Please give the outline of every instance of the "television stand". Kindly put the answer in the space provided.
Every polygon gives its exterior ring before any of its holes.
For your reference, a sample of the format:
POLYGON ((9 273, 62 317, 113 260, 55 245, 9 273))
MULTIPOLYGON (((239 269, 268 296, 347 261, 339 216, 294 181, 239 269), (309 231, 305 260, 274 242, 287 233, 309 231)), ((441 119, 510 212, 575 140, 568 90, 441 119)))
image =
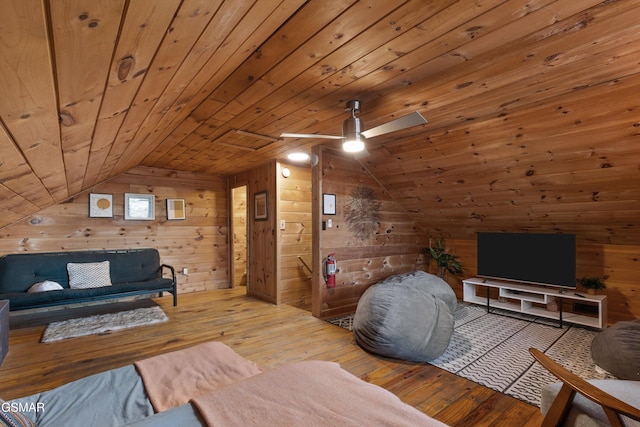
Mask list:
POLYGON ((561 328, 565 322, 602 329, 607 328, 607 295, 591 295, 571 289, 558 288, 529 285, 513 282, 513 283, 477 278, 463 279, 463 301, 486 306, 488 313, 494 308, 557 320, 561 328), (589 313, 582 314, 576 310, 572 312, 563 312, 563 301, 568 301, 589 308, 589 313), (558 311, 550 311, 545 307, 550 304, 557 300, 558 311), (491 288, 498 288, 498 299, 489 297, 491 288), (486 287, 486 296, 480 296, 477 291, 481 287, 486 287))

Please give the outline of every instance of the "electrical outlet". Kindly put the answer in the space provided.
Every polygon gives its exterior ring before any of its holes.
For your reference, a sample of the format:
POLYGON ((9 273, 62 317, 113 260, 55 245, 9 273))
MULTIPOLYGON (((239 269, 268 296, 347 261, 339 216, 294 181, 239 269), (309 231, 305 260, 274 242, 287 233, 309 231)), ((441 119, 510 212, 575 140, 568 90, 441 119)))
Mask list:
POLYGON ((188 269, 187 267, 183 267, 182 270, 182 274, 184 275, 188 275, 188 269))

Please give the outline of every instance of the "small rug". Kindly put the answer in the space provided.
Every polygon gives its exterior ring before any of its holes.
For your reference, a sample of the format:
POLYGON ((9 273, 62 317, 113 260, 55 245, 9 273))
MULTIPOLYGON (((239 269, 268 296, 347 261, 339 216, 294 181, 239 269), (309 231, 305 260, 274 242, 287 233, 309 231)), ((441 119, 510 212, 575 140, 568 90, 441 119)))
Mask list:
MULTIPOLYGON (((455 329, 448 348, 442 356, 429 363, 472 381, 536 406, 540 406, 540 392, 543 385, 556 382, 556 378, 533 359, 528 350, 531 347, 538 348, 566 368, 585 379, 610 379, 615 378, 595 366, 590 354, 590 344, 598 331, 566 324, 561 328, 557 327, 557 323, 546 319, 506 312, 502 315, 494 313, 487 313, 485 308, 471 305, 459 304, 455 314, 455 329)), ((352 315, 328 321, 352 331, 352 315)))
POLYGON ((167 317, 160 307, 156 307, 141 308, 113 313, 97 315, 88 317, 72 319, 56 322, 49 324, 44 332, 41 342, 46 343, 76 337, 97 334, 102 334, 112 331, 167 321, 167 317))

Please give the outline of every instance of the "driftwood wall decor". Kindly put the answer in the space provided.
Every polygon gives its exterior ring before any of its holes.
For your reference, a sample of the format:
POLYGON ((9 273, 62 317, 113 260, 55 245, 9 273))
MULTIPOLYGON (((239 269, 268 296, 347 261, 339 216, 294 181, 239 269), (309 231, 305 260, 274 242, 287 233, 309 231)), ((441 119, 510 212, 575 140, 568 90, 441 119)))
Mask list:
POLYGON ((354 235, 362 240, 372 237, 378 228, 380 219, 380 214, 381 202, 377 200, 374 190, 366 186, 359 186, 354 188, 345 206, 345 219, 354 235))

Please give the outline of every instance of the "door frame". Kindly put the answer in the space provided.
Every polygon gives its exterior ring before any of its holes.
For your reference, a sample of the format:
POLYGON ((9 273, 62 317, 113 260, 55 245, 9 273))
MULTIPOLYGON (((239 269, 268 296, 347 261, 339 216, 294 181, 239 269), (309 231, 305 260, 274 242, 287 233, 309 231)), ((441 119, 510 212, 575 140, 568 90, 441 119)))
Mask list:
POLYGON ((234 237, 236 226, 234 218, 234 196, 235 190, 244 187, 246 199, 245 208, 245 234, 246 238, 245 253, 245 262, 246 282, 248 285, 250 278, 249 279, 250 272, 248 267, 249 239, 249 224, 248 189, 248 185, 245 183, 239 183, 241 184, 231 185, 229 190, 230 196, 229 209, 230 213, 229 232, 230 236, 229 241, 230 252, 229 256, 230 262, 230 288, 235 288, 238 281, 236 276, 235 243, 235 239, 234 237))

